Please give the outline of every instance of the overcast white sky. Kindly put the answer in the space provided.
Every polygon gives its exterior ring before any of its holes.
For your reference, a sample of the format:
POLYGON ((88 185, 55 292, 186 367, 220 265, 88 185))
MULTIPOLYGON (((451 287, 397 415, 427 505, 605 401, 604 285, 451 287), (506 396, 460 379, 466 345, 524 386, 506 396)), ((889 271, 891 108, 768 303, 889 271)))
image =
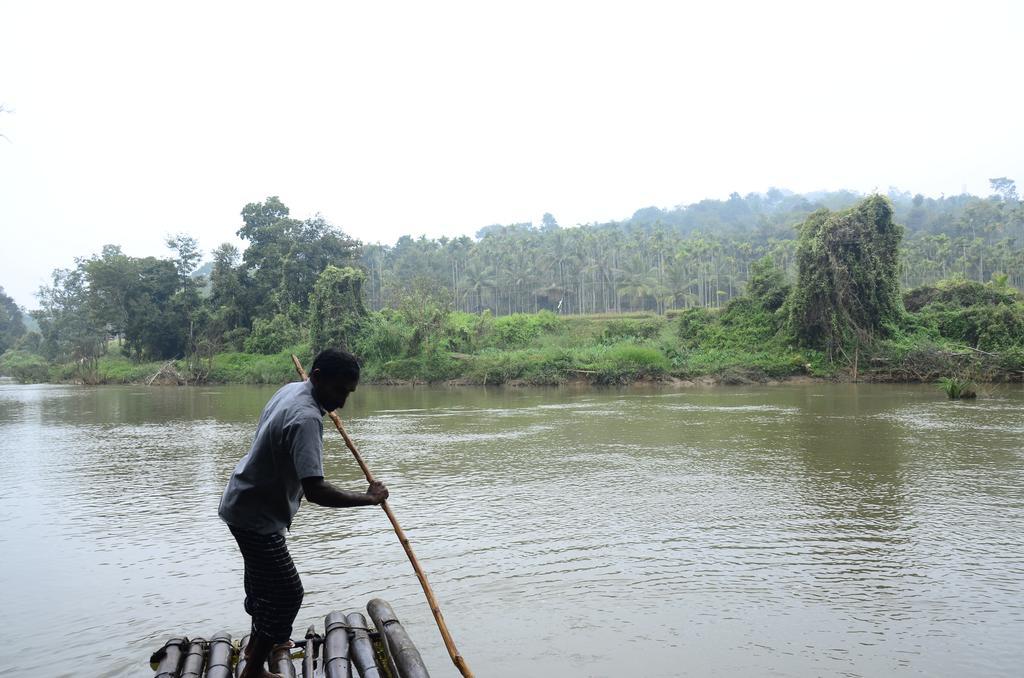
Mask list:
POLYGON ((644 205, 665 207, 777 186, 799 191, 847 188, 865 192, 892 187, 929 194, 987 193, 989 177, 1009 176, 1024 184, 1021 71, 1024 12, 1014 2, 637 2, 272 2, 0 2, 0 102, 13 111, 0 119, 0 258, 0 285, 23 306, 36 307, 35 291, 53 271, 114 242, 133 256, 164 255, 163 236, 181 231, 195 236, 206 251, 234 238, 243 204, 277 194, 299 219, 318 213, 362 241, 393 243, 401 234, 469 235, 485 224, 536 221, 548 210, 564 225, 625 218, 644 205))

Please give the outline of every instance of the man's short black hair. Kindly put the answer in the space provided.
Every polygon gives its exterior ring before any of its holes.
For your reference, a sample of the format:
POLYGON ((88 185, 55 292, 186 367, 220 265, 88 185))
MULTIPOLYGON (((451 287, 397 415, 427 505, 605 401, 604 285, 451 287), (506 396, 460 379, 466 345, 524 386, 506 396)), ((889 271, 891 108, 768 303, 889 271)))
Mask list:
POLYGON ((314 359, 311 370, 319 370, 322 378, 330 379, 341 378, 352 383, 357 383, 360 376, 360 368, 357 358, 346 351, 333 348, 327 348, 320 352, 314 359))

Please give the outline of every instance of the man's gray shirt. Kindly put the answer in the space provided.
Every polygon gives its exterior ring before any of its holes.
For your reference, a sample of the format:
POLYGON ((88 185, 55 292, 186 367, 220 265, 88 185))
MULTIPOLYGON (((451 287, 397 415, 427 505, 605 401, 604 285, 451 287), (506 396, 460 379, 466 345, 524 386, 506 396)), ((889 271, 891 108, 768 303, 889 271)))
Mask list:
POLYGON ((313 397, 311 381, 290 383, 278 390, 263 410, 251 449, 236 466, 221 499, 218 514, 229 525, 263 534, 281 533, 289 527, 300 505, 302 494, 301 480, 308 477, 323 477, 322 444, 324 411, 313 397))

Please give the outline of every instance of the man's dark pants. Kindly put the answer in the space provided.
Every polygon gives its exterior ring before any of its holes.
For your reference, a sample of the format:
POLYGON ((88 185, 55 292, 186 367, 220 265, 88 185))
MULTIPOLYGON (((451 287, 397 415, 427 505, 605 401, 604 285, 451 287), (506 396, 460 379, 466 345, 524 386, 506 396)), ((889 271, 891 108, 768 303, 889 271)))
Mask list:
POLYGON ((304 590, 298 574, 287 548, 284 536, 280 534, 260 534, 251 531, 229 526, 243 556, 244 566, 245 610, 252 618, 252 634, 254 638, 263 637, 275 645, 290 640, 293 623, 303 600, 304 590))

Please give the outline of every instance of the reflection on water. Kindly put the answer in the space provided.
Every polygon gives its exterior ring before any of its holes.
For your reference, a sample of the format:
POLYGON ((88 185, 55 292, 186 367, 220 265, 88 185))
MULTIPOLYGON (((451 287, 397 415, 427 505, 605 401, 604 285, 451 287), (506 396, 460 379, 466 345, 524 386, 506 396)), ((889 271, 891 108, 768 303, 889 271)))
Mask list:
MULTIPOLYGON (((933 387, 816 385, 674 391, 649 390, 360 388, 343 414, 374 471, 392 488, 392 504, 430 577, 460 649, 480 676, 741 676, 1016 675, 1024 659, 1024 450, 1024 393, 1016 386, 976 403, 950 403, 933 387)), ((273 387, 117 388, 0 385, 0 438, 4 463, 0 495, 0 620, 9 637, 0 652, 4 675, 38 675, 55 661, 69 671, 86 656, 101 676, 146 675, 148 655, 171 633, 244 632, 248 622, 240 603, 241 557, 215 513, 219 495, 231 467, 246 450, 259 412, 273 387)), ((376 509, 332 510, 306 505, 297 518, 289 541, 307 590, 296 633, 337 607, 354 609, 378 594, 392 601, 436 676, 454 675, 415 578, 382 512, 376 509)), ((327 430, 327 474, 345 486, 362 487, 359 471, 333 431, 327 430)))

